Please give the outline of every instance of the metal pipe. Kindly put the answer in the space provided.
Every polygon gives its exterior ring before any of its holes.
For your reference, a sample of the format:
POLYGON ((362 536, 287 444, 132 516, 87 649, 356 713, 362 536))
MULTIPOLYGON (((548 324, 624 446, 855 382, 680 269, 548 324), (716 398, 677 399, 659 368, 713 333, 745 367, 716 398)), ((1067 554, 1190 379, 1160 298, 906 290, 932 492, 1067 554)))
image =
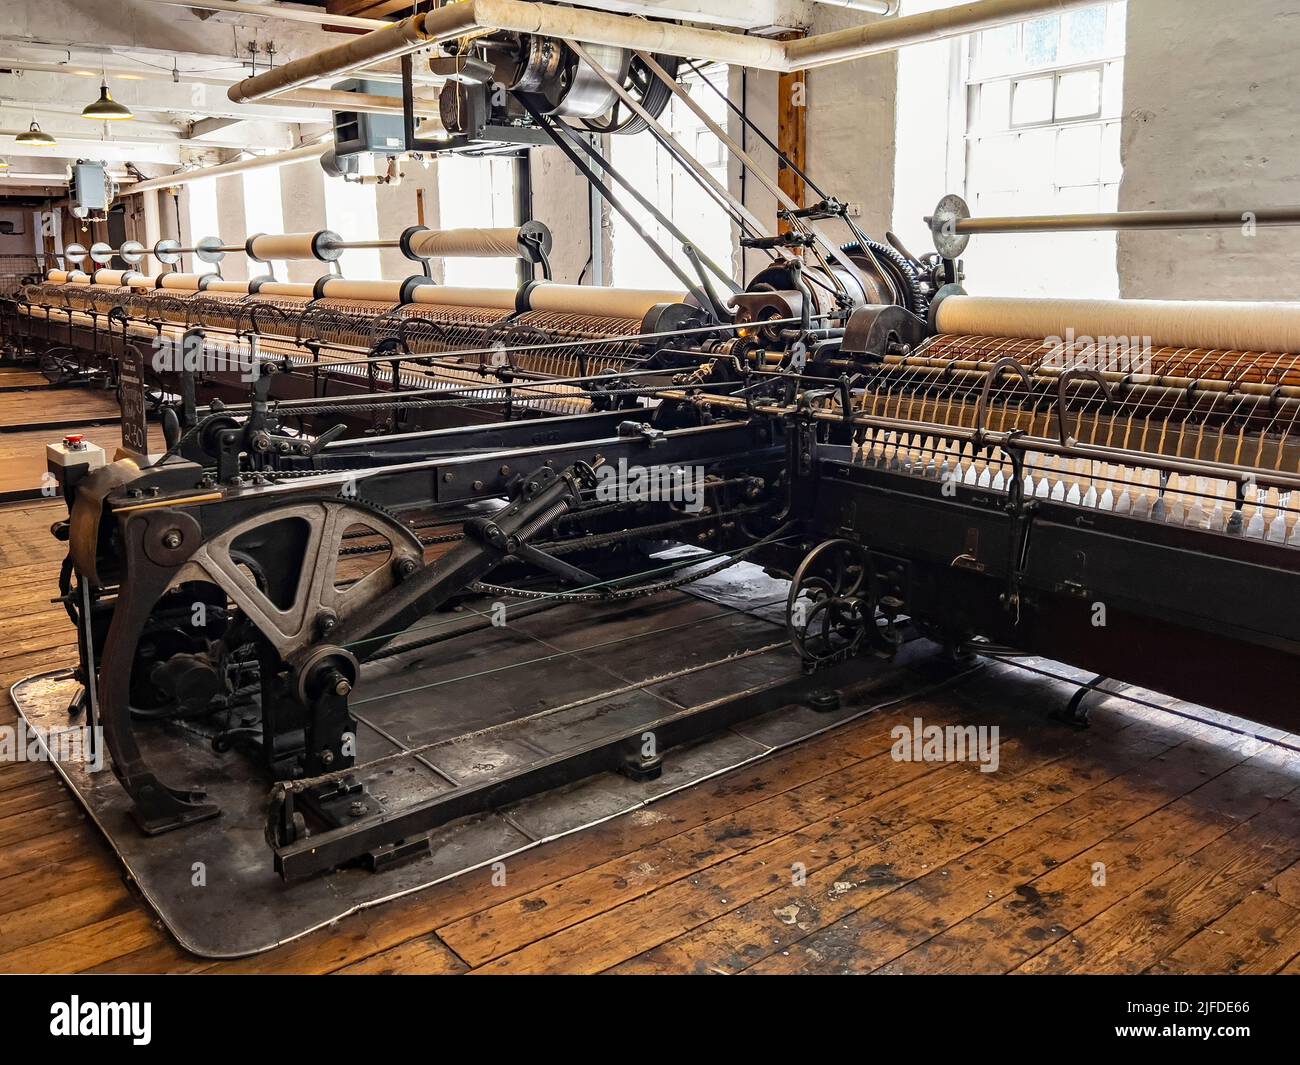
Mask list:
POLYGON ((334 143, 330 140, 321 143, 303 146, 283 152, 187 171, 164 177, 150 179, 139 183, 125 191, 132 194, 160 188, 168 188, 186 184, 203 178, 216 177, 272 166, 281 166, 320 157, 334 143))
POLYGON ((1018 22, 1039 15, 1092 5, 1096 0, 977 0, 955 8, 872 22, 867 25, 790 41, 785 41, 661 22, 647 22, 637 17, 516 0, 467 0, 417 15, 236 83, 227 93, 234 102, 253 102, 325 77, 336 76, 370 64, 390 60, 449 39, 485 32, 507 31, 784 72, 808 69, 1018 22))
MULTIPOLYGON (((327 106, 332 110, 401 115, 403 110, 400 98, 316 88, 303 88, 278 94, 268 106, 278 105, 312 107, 327 106)), ((209 77, 194 72, 180 71, 180 81, 175 82, 170 71, 109 66, 105 70, 107 77, 165 81, 171 83, 209 86, 228 89, 232 83, 229 79, 209 77)), ((0 68, 72 76, 77 72, 66 63, 36 62, 15 58, 0 58, 0 68)), ((427 112, 417 106, 417 114, 438 114, 438 101, 417 99, 415 104, 427 106, 427 112)), ((138 110, 151 110, 133 101, 132 106, 138 110)), ((245 117, 252 119, 260 117, 257 112, 248 112, 245 117)), ((379 77, 367 71, 367 77, 379 77)), ((159 105, 156 110, 167 110, 159 105)))
POLYGON ((954 222, 953 227, 958 234, 1125 230, 1161 230, 1203 228, 1234 228, 1252 224, 1260 227, 1300 225, 1300 205, 1245 211, 1218 209, 1194 210, 1158 210, 1066 215, 972 217, 954 222))
POLYGON ((813 0, 814 3, 835 7, 856 12, 890 16, 895 15, 899 7, 899 0, 813 0))
POLYGON ((894 19, 873 21, 865 25, 784 42, 785 72, 815 68, 884 53, 909 46, 948 39, 1023 21, 1030 18, 1095 5, 1096 0, 978 0, 954 7, 923 12, 894 19))
POLYGON ((230 100, 239 103, 252 102, 286 90, 298 88, 325 76, 400 57, 425 46, 473 32, 476 28, 474 16, 479 0, 451 5, 426 14, 419 14, 351 39, 344 43, 298 59, 232 85, 227 94, 230 100))
POLYGON ((270 5, 236 2, 229 0, 145 0, 145 2, 160 5, 230 13, 305 23, 321 26, 334 26, 366 30, 378 28, 388 25, 387 21, 354 16, 330 15, 323 10, 294 7, 281 4, 270 5))

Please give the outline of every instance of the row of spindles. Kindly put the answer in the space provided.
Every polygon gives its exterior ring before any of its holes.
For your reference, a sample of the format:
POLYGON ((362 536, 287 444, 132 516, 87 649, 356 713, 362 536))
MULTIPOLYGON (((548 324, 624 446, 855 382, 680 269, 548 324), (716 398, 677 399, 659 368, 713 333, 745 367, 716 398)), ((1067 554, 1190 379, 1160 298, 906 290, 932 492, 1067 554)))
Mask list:
MULTIPOLYGON (((1158 522, 1203 529, 1300 547, 1300 510, 1293 508, 1293 494, 1273 487, 1263 489, 1242 481, 1171 473, 1166 475, 1152 467, 1122 465, 1072 457, 1038 453, 1026 455, 1023 482, 1024 496, 1112 512, 1158 522)), ((1011 462, 1002 451, 976 451, 973 444, 918 434, 861 428, 855 431, 853 461, 858 464, 993 492, 1007 492, 1015 475, 1011 462)))

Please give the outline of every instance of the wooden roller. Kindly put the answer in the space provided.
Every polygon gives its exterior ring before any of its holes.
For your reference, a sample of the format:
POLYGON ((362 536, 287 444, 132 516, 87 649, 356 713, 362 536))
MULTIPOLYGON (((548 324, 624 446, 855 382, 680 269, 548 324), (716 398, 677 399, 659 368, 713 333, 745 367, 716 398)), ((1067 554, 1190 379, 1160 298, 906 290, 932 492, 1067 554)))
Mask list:
POLYGON ((682 303, 686 297, 680 292, 542 283, 531 287, 528 296, 529 306, 535 311, 597 315, 615 317, 641 319, 656 305, 682 303))
POLYGON ((1135 337, 1152 347, 1198 348, 1255 352, 1300 353, 1300 303, 1266 302, 1042 299, 1000 298, 953 295, 940 300, 934 320, 940 333, 1039 339, 1135 337))
POLYGON ((134 290, 151 290, 159 287, 159 275, 151 275, 135 274, 127 280, 127 286, 134 290))
POLYGON ((342 243, 339 235, 326 229, 317 232, 280 234, 259 234, 249 238, 244 247, 248 256, 256 261, 287 260, 299 261, 308 260, 331 261, 339 257, 341 250, 334 246, 342 243))
POLYGON ((246 294, 250 291, 250 286, 248 281, 238 281, 215 278, 205 286, 204 291, 246 294))
POLYGON ((94 272, 92 279, 93 284, 119 287, 128 283, 130 279, 136 275, 136 271, 126 270, 119 270, 101 269, 94 272))
POLYGON ((56 269, 52 269, 47 272, 46 279, 49 283, 60 284, 66 283, 70 275, 69 271, 56 269))
POLYGON ((464 228, 444 230, 429 230, 417 233, 410 238, 409 247, 412 255, 422 259, 443 257, 499 257, 510 258, 523 257, 524 253, 521 243, 519 227, 503 228, 464 228))
POLYGON ((203 278, 209 275, 204 273, 164 273, 159 280, 159 289, 175 289, 189 293, 196 293, 204 284, 203 278))
POLYGON ((509 313, 516 308, 517 290, 435 285, 424 285, 415 289, 412 298, 415 303, 443 306, 474 307, 493 309, 509 313))
POLYGON ((379 280, 349 280, 341 278, 328 278, 317 284, 316 291, 322 296, 330 298, 360 300, 396 304, 401 302, 403 283, 379 280))
MULTIPOLYGON (((526 294, 527 309, 539 312, 592 315, 640 319, 654 306, 664 303, 681 303, 685 296, 678 291, 623 289, 547 283, 539 283, 528 287, 526 294)), ((414 290, 413 301, 419 303, 446 306, 478 307, 511 311, 517 308, 518 294, 515 290, 426 285, 414 290)))
POLYGON ((257 294, 267 296, 284 296, 312 298, 314 294, 314 285, 310 283, 264 282, 257 289, 257 294))

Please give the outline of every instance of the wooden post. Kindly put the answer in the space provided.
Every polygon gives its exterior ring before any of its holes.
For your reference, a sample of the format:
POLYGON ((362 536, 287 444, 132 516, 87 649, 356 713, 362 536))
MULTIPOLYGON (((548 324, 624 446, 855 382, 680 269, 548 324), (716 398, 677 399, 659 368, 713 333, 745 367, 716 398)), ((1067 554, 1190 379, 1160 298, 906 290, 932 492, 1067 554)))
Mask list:
MULTIPOLYGON (((807 170, 807 122, 808 102, 806 72, 802 70, 779 75, 777 112, 778 118, 777 143, 782 154, 802 170, 807 170)), ((781 163, 778 173, 778 183, 781 190, 800 207, 805 207, 805 183, 793 169, 781 163)), ((783 40, 799 39, 806 35, 800 31, 781 35, 783 40)), ((778 228, 780 233, 788 232, 791 226, 782 219, 778 228)))

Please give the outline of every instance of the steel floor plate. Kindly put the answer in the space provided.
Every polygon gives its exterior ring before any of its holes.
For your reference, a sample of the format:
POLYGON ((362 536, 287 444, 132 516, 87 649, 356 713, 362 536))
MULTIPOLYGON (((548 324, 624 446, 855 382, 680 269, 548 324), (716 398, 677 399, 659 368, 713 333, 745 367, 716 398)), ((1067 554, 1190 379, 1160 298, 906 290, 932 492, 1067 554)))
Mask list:
MULTIPOLYGON (((456 786, 498 776, 528 762, 760 683, 787 679, 800 673, 774 604, 783 601, 786 585, 743 563, 693 588, 610 608, 568 604, 519 618, 504 628, 476 628, 473 611, 439 615, 411 628, 411 638, 445 634, 443 641, 367 665, 352 705, 358 718, 358 762, 363 764, 400 749, 437 742, 431 751, 357 774, 389 809, 398 809, 456 786)), ((885 662, 852 702, 829 714, 796 705, 750 720, 696 744, 666 751, 660 779, 638 783, 610 772, 438 829, 428 855, 377 873, 352 868, 288 884, 277 877, 263 832, 268 783, 243 753, 214 753, 209 736, 192 727, 142 724, 136 731, 146 758, 168 784, 203 788, 223 812, 218 818, 153 838, 142 836, 128 816, 129 801, 107 768, 94 773, 76 761, 56 762, 57 768, 116 851, 143 896, 184 948, 206 958, 233 958, 266 951, 362 909, 508 858, 526 849, 630 811, 853 719, 882 703, 896 701, 950 673, 927 669, 929 645, 914 650, 918 666, 901 669, 885 662)), ((37 729, 65 727, 76 684, 67 671, 28 678, 12 688, 23 719, 37 729)))

